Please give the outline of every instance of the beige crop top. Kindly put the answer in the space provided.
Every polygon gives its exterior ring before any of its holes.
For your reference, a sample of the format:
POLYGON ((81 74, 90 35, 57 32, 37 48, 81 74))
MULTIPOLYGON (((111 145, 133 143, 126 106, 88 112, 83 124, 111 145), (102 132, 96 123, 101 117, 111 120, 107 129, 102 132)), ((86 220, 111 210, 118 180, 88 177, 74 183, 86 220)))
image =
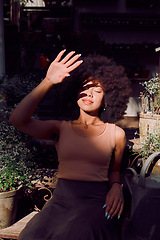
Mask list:
POLYGON ((60 133, 60 137, 58 142, 56 146, 58 157, 59 164, 58 169, 59 169, 58 174, 58 178, 68 179, 72 180, 89 181, 108 181, 108 171, 112 153, 115 147, 115 130, 116 128, 114 124, 105 123, 105 130, 100 135, 91 137, 86 137, 80 136, 73 131, 72 125, 70 121, 62 121, 61 126, 60 133))

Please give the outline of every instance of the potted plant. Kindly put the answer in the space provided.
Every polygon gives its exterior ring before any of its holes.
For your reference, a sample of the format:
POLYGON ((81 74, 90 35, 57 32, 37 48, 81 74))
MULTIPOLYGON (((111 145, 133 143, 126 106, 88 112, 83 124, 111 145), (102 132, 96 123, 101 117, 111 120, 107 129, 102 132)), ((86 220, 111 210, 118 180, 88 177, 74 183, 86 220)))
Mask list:
MULTIPOLYGON (((17 204, 17 200, 22 196, 27 197, 32 198, 32 194, 35 190, 37 183, 42 183, 46 182, 46 178, 44 182, 44 174, 46 177, 46 173, 42 174, 40 169, 45 167, 53 168, 57 163, 54 164, 56 156, 53 146, 44 146, 44 144, 39 141, 28 136, 22 133, 15 128, 9 124, 9 117, 12 110, 22 99, 26 95, 35 87, 42 78, 41 74, 37 73, 31 73, 26 75, 25 73, 20 73, 10 77, 6 76, 0 86, 0 102, 4 103, 0 107, 0 228, 6 227, 10 225, 15 221, 17 204), (10 217, 5 220, 5 215, 4 210, 7 203, 8 202, 10 206, 6 208, 11 210, 6 214, 10 217), (29 188, 29 191, 25 191, 29 188), (2 212, 4 214, 1 216, 2 212)), ((55 175, 53 172, 49 172, 49 176, 55 175)))
POLYGON ((14 223, 16 217, 18 202, 20 195, 20 190, 22 186, 29 186, 31 185, 30 178, 31 171, 28 167, 24 161, 16 161, 13 157, 11 160, 11 157, 7 155, 8 156, 1 156, 0 171, 0 228, 4 228, 14 223))
MULTIPOLYGON (((132 162, 129 165, 129 167, 134 167, 136 171, 139 172, 147 159, 150 155, 156 152, 159 152, 160 148, 160 129, 157 130, 159 131, 153 131, 152 133, 148 133, 143 141, 139 147, 139 149, 138 150, 133 149, 132 153, 131 154, 133 158, 132 162), (138 168, 138 171, 137 170, 138 168)), ((158 161, 155 165, 153 171, 153 173, 160 173, 160 162, 158 161)))
POLYGON ((139 124, 140 138, 140 142, 142 143, 149 133, 153 133, 155 131, 160 128, 160 79, 158 74, 157 73, 154 77, 145 82, 141 83, 144 87, 144 92, 141 92, 140 98, 141 98, 142 111, 141 112, 139 115, 139 124))
POLYGON ((157 73, 154 77, 149 80, 141 84, 144 86, 144 91, 141 95, 142 110, 139 116, 139 122, 140 142, 136 147, 135 143, 132 152, 132 157, 135 156, 126 171, 125 178, 129 191, 131 195, 131 207, 130 220, 128 225, 126 229, 125 235, 128 239, 132 238, 133 228, 134 230, 134 235, 138 238, 139 236, 145 239, 152 232, 155 237, 154 232, 152 230, 154 225, 156 234, 157 229, 156 225, 158 216, 157 212, 158 202, 154 201, 159 196, 160 192, 160 153, 160 79, 157 73), (146 221, 147 217, 146 213, 150 206, 152 206, 150 213, 150 221, 146 221), (143 222, 145 224, 140 224, 143 222))
POLYGON ((32 158, 32 154, 26 145, 25 140, 25 135, 22 134, 8 123, 10 112, 10 108, 5 105, 0 111, 0 228, 6 227, 10 225, 15 221, 17 206, 18 199, 20 191, 19 189, 23 186, 31 186, 34 176, 33 172, 35 167, 32 158))

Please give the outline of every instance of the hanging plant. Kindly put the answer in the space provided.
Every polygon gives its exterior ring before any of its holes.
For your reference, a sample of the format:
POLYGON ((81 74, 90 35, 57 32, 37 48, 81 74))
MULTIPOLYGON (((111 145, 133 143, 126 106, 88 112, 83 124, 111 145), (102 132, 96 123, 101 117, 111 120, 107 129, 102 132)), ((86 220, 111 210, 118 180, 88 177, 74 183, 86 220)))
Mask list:
POLYGON ((149 80, 142 83, 141 84, 143 87, 144 85, 145 91, 143 92, 141 92, 140 98, 141 96, 142 109, 142 113, 149 113, 151 112, 153 114, 160 114, 160 79, 158 74, 157 73, 154 77, 149 80))

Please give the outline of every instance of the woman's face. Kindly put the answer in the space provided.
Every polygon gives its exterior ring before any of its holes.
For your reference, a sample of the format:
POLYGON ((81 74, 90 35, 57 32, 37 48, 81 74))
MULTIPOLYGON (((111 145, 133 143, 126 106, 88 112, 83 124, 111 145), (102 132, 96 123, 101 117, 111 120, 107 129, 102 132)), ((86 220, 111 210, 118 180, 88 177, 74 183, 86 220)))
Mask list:
POLYGON ((84 84, 81 90, 79 91, 77 103, 81 110, 92 113, 92 112, 98 114, 100 108, 102 104, 104 95, 104 92, 100 83, 98 82, 88 81, 88 82, 84 84))

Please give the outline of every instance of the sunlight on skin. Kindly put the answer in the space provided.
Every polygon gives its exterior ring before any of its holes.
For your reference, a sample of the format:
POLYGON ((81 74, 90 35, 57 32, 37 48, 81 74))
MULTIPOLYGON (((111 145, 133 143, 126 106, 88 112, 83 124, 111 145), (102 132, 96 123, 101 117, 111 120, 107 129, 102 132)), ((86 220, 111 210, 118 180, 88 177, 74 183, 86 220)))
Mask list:
MULTIPOLYGON (((81 121, 83 121, 83 112, 85 112, 89 115, 95 116, 97 119, 99 111, 99 110, 104 100, 104 93, 102 87, 99 82, 96 82, 90 81, 83 85, 83 86, 78 95, 77 102, 78 106, 80 107, 81 117, 81 121)), ((99 121, 101 120, 98 117, 99 121)))

